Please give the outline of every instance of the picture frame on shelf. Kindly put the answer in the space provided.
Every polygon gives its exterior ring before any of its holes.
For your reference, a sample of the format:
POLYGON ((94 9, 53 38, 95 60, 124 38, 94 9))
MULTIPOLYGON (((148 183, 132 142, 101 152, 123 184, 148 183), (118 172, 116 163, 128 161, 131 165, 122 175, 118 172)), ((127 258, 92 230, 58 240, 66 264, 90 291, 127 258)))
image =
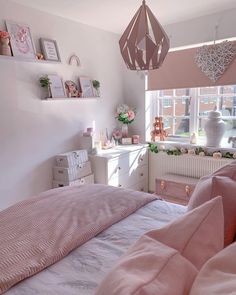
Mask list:
POLYGON ((91 78, 83 76, 81 77, 79 77, 79 81, 82 94, 82 97, 86 98, 87 97, 93 97, 95 96, 93 87, 91 78))
POLYGON ((78 87, 75 82, 71 81, 72 80, 68 80, 66 81, 65 82, 65 88, 67 93, 67 97, 70 98, 76 98, 76 97, 78 98, 80 93, 79 92, 78 87))
POLYGON ((63 81, 61 77, 60 77, 56 74, 50 74, 52 75, 47 75, 50 81, 50 89, 52 98, 66 98, 66 94, 63 81))
POLYGON ((7 20, 6 22, 6 26, 10 36, 10 41, 12 52, 14 57, 19 57, 31 59, 36 59, 36 52, 34 44, 31 33, 30 27, 26 24, 24 24, 12 21, 7 20))
POLYGON ((57 62, 61 62, 61 60, 58 47, 56 40, 48 39, 44 38, 40 38, 40 44, 43 55, 45 60, 57 62))

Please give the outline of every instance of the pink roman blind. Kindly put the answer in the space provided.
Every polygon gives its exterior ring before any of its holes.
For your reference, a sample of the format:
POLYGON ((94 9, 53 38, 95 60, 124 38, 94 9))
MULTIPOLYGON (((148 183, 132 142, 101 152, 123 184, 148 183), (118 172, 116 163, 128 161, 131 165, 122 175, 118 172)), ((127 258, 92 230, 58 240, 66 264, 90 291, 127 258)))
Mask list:
POLYGON ((149 71, 148 76, 148 90, 158 90, 169 89, 184 88, 201 87, 223 85, 229 85, 236 84, 236 57, 234 60, 221 78, 215 83, 213 82, 203 73, 201 71, 195 63, 194 58, 197 48, 193 48, 189 49, 181 50, 177 51, 169 52, 163 64, 160 69, 149 71))

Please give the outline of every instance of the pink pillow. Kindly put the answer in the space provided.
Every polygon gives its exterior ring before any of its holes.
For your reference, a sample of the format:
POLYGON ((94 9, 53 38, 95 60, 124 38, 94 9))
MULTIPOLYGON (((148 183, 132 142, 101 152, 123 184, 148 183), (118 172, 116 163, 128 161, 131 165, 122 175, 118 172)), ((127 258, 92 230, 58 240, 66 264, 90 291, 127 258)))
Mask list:
POLYGON ((221 176, 228 177, 234 180, 235 182, 236 180, 236 160, 232 162, 231 163, 224 166, 220 168, 210 175, 211 176, 221 176))
POLYGON ((219 295, 236 294, 236 264, 235 260, 236 248, 236 243, 234 243, 221 251, 209 260, 206 263, 200 271, 193 285, 191 290, 190 295, 197 295, 210 294, 219 295))
POLYGON ((202 203, 211 199, 213 197, 208 197, 212 194, 211 189, 212 191, 211 185, 212 181, 212 177, 217 176, 228 177, 235 181, 236 181, 236 161, 233 161, 233 162, 224 166, 217 170, 213 173, 209 175, 202 177, 199 181, 195 188, 188 205, 188 210, 191 210, 202 204, 202 203))
POLYGON ((219 195, 223 197, 223 204, 225 224, 224 228, 224 242, 225 246, 226 246, 233 242, 236 232, 236 182, 230 178, 221 176, 215 176, 211 178, 207 178, 204 180, 200 180, 193 193, 188 206, 188 210, 191 210, 195 208, 209 200, 219 195))
POLYGON ((211 185, 212 177, 217 176, 229 177, 230 178, 235 181, 236 181, 236 161, 233 161, 233 162, 222 167, 211 174, 203 177, 201 178, 195 188, 188 205, 188 210, 191 210, 202 204, 202 203, 207 201, 211 199, 212 198, 208 196, 211 195, 211 185))
POLYGON ((199 269, 209 258, 222 249, 223 245, 223 213, 222 198, 218 197, 208 202, 161 229, 151 231, 142 236, 129 250, 125 256, 123 256, 117 265, 107 276, 103 281, 97 290, 96 295, 146 295, 155 295, 159 294, 164 295, 168 295, 172 294, 179 295, 185 295, 189 294, 190 289, 199 269))

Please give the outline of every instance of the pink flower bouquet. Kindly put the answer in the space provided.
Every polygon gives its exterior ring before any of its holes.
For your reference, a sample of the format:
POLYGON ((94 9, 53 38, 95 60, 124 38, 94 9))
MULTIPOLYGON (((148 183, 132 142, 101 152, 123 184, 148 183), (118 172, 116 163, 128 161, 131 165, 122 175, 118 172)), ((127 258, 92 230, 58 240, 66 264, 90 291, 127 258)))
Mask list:
POLYGON ((133 122, 135 118, 136 114, 135 110, 134 110, 128 106, 124 104, 117 106, 117 117, 118 121, 122 122, 124 124, 129 124, 133 122))

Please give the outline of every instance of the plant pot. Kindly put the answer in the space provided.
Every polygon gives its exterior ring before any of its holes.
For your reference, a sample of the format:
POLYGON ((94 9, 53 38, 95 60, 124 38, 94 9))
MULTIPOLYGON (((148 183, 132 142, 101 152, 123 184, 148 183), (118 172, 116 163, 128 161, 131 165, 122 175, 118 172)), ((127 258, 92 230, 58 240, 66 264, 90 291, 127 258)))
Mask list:
POLYGON ((96 91, 94 91, 95 97, 100 97, 100 89, 98 88, 93 89, 96 91))

